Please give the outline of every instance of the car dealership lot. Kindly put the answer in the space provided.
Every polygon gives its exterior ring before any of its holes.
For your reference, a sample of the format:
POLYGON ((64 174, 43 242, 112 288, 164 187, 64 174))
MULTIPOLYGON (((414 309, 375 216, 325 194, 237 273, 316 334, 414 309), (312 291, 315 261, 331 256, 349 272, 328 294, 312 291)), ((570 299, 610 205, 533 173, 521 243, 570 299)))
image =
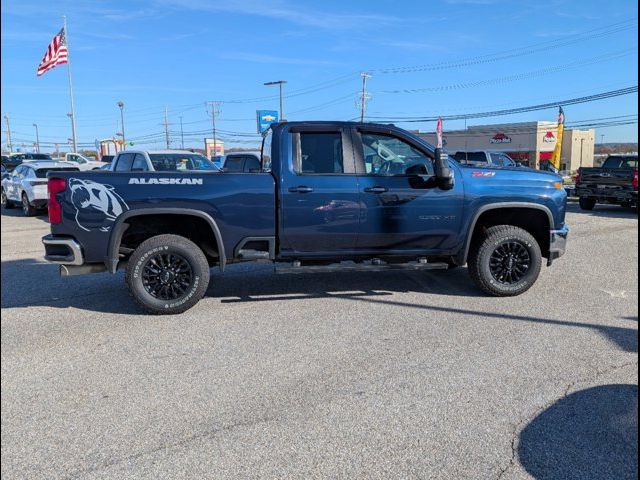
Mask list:
POLYGON ((60 279, 55 266, 42 263, 40 237, 49 230, 44 217, 23 218, 17 210, 2 213, 2 478, 338 478, 368 477, 377 478, 550 478, 633 478, 637 477, 638 221, 636 212, 603 206, 587 215, 572 205, 568 221, 573 228, 568 253, 551 269, 545 269, 539 282, 523 297, 496 299, 481 295, 465 271, 323 274, 295 276, 273 275, 270 265, 232 266, 223 277, 214 269, 207 297, 186 314, 161 318, 141 314, 129 297, 121 275, 104 274, 60 279))

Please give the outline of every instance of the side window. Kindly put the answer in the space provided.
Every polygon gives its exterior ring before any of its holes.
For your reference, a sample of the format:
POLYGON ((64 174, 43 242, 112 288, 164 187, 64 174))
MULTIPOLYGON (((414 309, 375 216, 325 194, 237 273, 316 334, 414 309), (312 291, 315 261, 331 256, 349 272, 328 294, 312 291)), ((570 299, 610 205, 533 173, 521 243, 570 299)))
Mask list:
POLYGON ((363 132, 361 136, 364 150, 365 170, 367 175, 435 175, 433 161, 426 155, 405 141, 393 136, 363 132))
POLYGON ((123 172, 127 172, 131 170, 134 156, 134 154, 120 154, 117 158, 117 162, 115 167, 115 171, 123 172))
POLYGON ((226 159, 224 166, 225 172, 243 172, 243 165, 244 161, 243 157, 239 156, 231 156, 226 159))
POLYGON ((491 163, 492 165, 497 166, 504 166, 504 164, 503 159, 501 155, 497 153, 490 153, 491 163))
POLYGON ((132 165, 131 169, 133 170, 131 171, 148 171, 148 165, 145 157, 141 154, 135 154, 132 165))
POLYGON ((344 173, 344 166, 342 136, 340 132, 302 132, 295 135, 297 138, 296 144, 295 169, 296 173, 304 175, 311 174, 340 174, 344 173))
POLYGON ((515 163, 509 156, 502 154, 501 157, 502 162, 503 166, 508 167, 514 166, 516 164, 515 163))
POLYGON ((244 170, 245 172, 250 173, 260 172, 261 167, 260 162, 257 157, 251 155, 245 157, 244 170))

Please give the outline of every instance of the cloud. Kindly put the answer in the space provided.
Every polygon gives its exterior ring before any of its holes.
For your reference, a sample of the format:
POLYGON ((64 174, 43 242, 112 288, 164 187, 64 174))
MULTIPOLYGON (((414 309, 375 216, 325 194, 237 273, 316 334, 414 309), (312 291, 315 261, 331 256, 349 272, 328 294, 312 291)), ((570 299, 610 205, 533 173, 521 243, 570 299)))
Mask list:
POLYGON ((268 3, 255 0, 231 0, 211 2, 206 0, 156 0, 157 6, 215 13, 225 13, 258 16, 289 22, 301 26, 328 29, 347 29, 380 26, 401 22, 401 19, 392 15, 370 14, 358 14, 338 13, 315 10, 281 0, 268 3))

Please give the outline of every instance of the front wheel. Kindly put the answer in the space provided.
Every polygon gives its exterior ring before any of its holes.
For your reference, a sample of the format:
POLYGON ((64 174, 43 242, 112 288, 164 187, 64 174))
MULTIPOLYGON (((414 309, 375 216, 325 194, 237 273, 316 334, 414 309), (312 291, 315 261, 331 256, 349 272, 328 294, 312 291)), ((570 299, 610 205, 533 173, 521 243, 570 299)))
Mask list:
POLYGON ((482 290, 491 295, 501 297, 516 296, 524 293, 532 287, 540 274, 542 263, 542 256, 540 246, 530 233, 520 228, 507 225, 491 227, 478 239, 474 243, 470 253, 468 265, 471 278, 482 290))
POLYGON ((587 211, 593 211, 597 203, 595 199, 593 199, 585 197, 580 197, 579 202, 579 204, 581 209, 587 211))
POLYGON ((155 314, 178 314, 190 309, 204 296, 209 282, 209 264, 203 252, 195 243, 183 237, 175 235, 160 235, 148 239, 138 246, 129 259, 125 276, 126 282, 133 297, 147 312, 155 314))
POLYGON ((15 205, 14 204, 11 200, 9 200, 6 194, 6 192, 4 188, 2 188, 1 191, 1 204, 3 208, 8 209, 13 209, 15 205))

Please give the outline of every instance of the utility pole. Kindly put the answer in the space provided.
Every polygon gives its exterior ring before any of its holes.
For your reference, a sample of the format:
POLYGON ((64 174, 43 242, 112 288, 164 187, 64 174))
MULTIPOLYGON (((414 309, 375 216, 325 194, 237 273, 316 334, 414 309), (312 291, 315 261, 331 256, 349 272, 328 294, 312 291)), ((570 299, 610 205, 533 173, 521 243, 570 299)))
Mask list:
POLYGON ((366 91, 366 87, 367 79, 371 78, 371 74, 367 72, 361 72, 360 75, 362 79, 362 89, 361 94, 359 100, 359 105, 361 109, 360 122, 364 122, 367 104, 367 102, 371 99, 371 95, 366 91))
POLYGON ((36 152, 39 153, 40 153, 40 148, 39 133, 38 126, 35 122, 33 125, 35 127, 36 139, 36 152))
POLYGON ((5 113, 4 117, 6 125, 7 143, 7 148, 10 155, 12 152, 11 132, 10 127, 9 121, 9 117, 7 113, 5 113))
POLYGON ((208 112, 212 119, 212 125, 213 147, 213 151, 212 158, 217 155, 217 139, 216 122, 216 118, 220 113, 220 109, 221 101, 211 101, 206 103, 208 112))
POLYGON ((184 150, 184 141, 183 122, 183 116, 179 116, 180 122, 181 143, 181 149, 184 150))
POLYGON ((165 109, 164 123, 165 131, 165 136, 166 148, 170 150, 170 144, 169 127, 168 114, 168 110, 166 106, 165 109))
POLYGON ((605 135, 603 134, 601 134, 601 145, 605 144, 604 143, 605 135))
POLYGON ((124 102, 120 101, 116 103, 120 110, 122 134, 122 149, 126 151, 126 143, 125 132, 124 117, 123 110, 124 106, 124 102))
POLYGON ((283 85, 287 83, 287 81, 285 80, 279 80, 277 81, 272 81, 264 83, 265 86, 273 86, 278 85, 279 87, 279 120, 282 121, 284 120, 283 99, 283 85))

